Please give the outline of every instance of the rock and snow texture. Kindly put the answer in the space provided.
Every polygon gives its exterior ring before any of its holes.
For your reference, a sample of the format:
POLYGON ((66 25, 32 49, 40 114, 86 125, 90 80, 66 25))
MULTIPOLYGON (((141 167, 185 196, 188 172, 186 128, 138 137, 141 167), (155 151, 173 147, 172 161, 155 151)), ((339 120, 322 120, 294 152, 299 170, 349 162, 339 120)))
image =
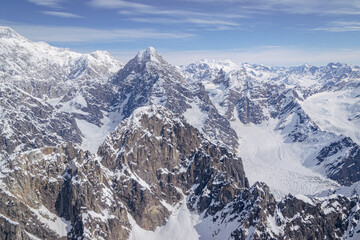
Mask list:
POLYGON ((115 103, 116 111, 122 114, 124 118, 128 117, 136 108, 154 104, 164 106, 174 113, 183 115, 209 138, 214 142, 226 146, 231 149, 235 149, 237 145, 237 137, 235 132, 231 127, 229 123, 219 112, 210 100, 209 95, 200 83, 187 83, 177 68, 171 65, 162 58, 152 47, 141 51, 121 69, 113 80, 113 84, 118 87, 118 94, 115 103), (197 122, 194 118, 194 114, 202 116, 197 122))
POLYGON ((201 82, 217 109, 231 124, 232 128, 236 131, 239 141, 238 153, 243 158, 245 170, 251 183, 258 181, 266 182, 279 198, 287 193, 298 194, 314 194, 326 189, 333 188, 340 184, 350 184, 360 180, 353 176, 358 175, 358 145, 350 143, 345 146, 334 146, 346 136, 352 138, 356 142, 360 124, 357 118, 360 110, 358 102, 360 68, 341 64, 329 64, 324 67, 313 67, 306 65, 300 67, 284 68, 271 68, 260 65, 242 64, 237 65, 227 62, 202 61, 181 68, 186 80, 192 82, 201 82))
POLYGON ((5 80, 9 81, 9 76, 13 82, 14 80, 22 81, 26 80, 49 81, 53 80, 58 81, 65 81, 73 79, 80 79, 84 80, 88 78, 95 78, 99 81, 107 81, 109 76, 115 73, 123 66, 107 52, 103 51, 98 51, 88 54, 81 54, 65 49, 53 47, 43 42, 33 42, 21 36, 11 29, 6 27, 0 27, 0 59, 2 63, 0 76, 0 80, 5 80))
POLYGON ((358 239, 360 160, 359 133, 360 125, 360 67, 337 63, 331 63, 324 67, 306 66, 284 68, 250 64, 235 64, 230 61, 202 61, 182 67, 175 67, 168 63, 151 47, 141 51, 124 66, 106 52, 98 51, 88 54, 80 54, 39 42, 33 43, 7 27, 0 27, 0 205, 0 231, 4 231, 15 239, 46 238, 125 239, 163 239, 175 234, 180 240, 184 235, 192 239, 278 239, 331 238, 358 239))
POLYGON ((12 239, 21 239, 25 236, 34 236, 38 238, 69 239, 166 239, 230 239, 294 239, 354 237, 358 228, 357 220, 360 213, 358 196, 346 197, 341 195, 319 196, 313 199, 302 195, 288 196, 277 202, 265 184, 257 183, 250 187, 246 179, 240 159, 226 149, 216 146, 204 138, 199 131, 189 125, 182 117, 173 114, 163 107, 152 106, 139 108, 113 132, 100 147, 98 157, 68 144, 43 148, 16 155, 1 161, 0 170, 0 205, 0 221, 4 227, 0 230, 12 239))
POLYGON ((108 52, 98 51, 88 54, 75 53, 67 49, 56 48, 42 42, 32 42, 21 36, 11 29, 6 27, 0 27, 0 85, 1 111, 0 126, 2 136, 1 140, 2 146, 0 150, 2 154, 49 145, 53 145, 66 141, 77 143, 83 143, 83 147, 93 152, 97 151, 98 146, 105 138, 119 123, 116 114, 111 113, 111 103, 115 97, 117 91, 107 82, 123 65, 113 58, 108 52), (1 151, 6 147, 6 152, 1 151))

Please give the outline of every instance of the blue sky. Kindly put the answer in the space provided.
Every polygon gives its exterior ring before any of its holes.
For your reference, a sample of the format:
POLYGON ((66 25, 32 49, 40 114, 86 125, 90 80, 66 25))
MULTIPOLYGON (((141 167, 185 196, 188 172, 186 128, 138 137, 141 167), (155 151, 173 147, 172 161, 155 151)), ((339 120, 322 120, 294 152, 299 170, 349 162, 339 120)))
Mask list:
POLYGON ((229 59, 235 62, 245 62, 287 66, 307 63, 317 65, 322 65, 332 61, 360 65, 360 0, 354 0, 178 0, 138 0, 134 1, 112 0, 2 0, 0 7, 0 25, 10 26, 25 37, 35 41, 45 41, 55 46, 66 47, 78 52, 89 52, 99 49, 108 51, 121 61, 126 61, 142 49, 152 45, 170 62, 176 64, 186 64, 203 58, 220 60, 229 59))

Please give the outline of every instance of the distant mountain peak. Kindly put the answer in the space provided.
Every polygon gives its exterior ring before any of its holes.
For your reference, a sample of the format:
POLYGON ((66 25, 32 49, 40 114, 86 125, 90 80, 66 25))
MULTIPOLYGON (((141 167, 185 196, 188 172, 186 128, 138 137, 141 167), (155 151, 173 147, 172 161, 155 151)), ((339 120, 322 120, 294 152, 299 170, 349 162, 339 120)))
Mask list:
POLYGON ((333 63, 335 62, 331 62, 327 64, 327 67, 332 68, 339 68, 347 65, 345 64, 343 64, 339 62, 333 63))
POLYGON ((139 51, 137 55, 136 54, 136 59, 140 62, 144 63, 145 62, 159 62, 163 61, 161 56, 157 53, 156 49, 152 47, 147 47, 149 48, 139 51))
POLYGON ((23 38, 23 37, 11 28, 10 27, 0 26, 0 38, 23 38))

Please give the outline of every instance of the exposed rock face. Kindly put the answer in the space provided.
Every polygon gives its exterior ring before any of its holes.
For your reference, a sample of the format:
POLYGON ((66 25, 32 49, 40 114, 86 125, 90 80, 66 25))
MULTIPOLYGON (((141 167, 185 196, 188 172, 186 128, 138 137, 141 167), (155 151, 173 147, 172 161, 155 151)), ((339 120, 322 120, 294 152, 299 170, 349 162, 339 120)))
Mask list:
POLYGON ((9 236, 5 239, 28 239, 32 236, 49 239, 76 239, 80 237, 86 239, 102 238, 111 239, 127 239, 129 226, 125 211, 120 202, 115 201, 112 192, 105 176, 101 169, 100 164, 88 152, 84 152, 69 144, 44 148, 24 154, 19 154, 2 162, 1 169, 1 208, 0 213, 1 220, 5 222, 5 228, 1 232, 1 236, 9 236), (118 232, 111 232, 115 227, 118 232))
POLYGON ((6 156, 16 151, 22 151, 45 146, 50 146, 55 145, 63 141, 70 141, 76 143, 81 143, 81 133, 76 124, 75 120, 70 114, 63 112, 57 112, 55 108, 48 104, 44 104, 37 99, 17 88, 7 84, 0 86, 0 107, 1 111, 0 124, 0 155, 6 156))
POLYGON ((327 146, 322 149, 316 159, 318 161, 318 165, 322 165, 326 170, 326 174, 332 179, 337 181, 343 185, 348 186, 360 180, 360 168, 359 164, 360 156, 360 150, 359 146, 355 143, 348 137, 347 137, 335 142, 334 142, 327 146))
POLYGON ((277 205, 278 210, 278 214, 275 218, 284 228, 284 239, 322 239, 326 238, 333 239, 338 239, 343 236, 348 226, 348 222, 344 220, 344 216, 349 216, 353 205, 357 203, 358 200, 352 201, 344 197, 338 196, 335 198, 325 199, 320 200, 315 199, 313 204, 308 203, 291 196, 289 196, 277 205), (288 221, 288 219, 292 219, 292 221, 288 221))
POLYGON ((158 227, 165 226, 172 211, 169 206, 174 207, 186 198, 187 207, 202 218, 198 229, 208 229, 204 232, 200 230, 201 237, 217 239, 229 238, 234 239, 289 239, 334 238, 353 233, 358 224, 351 220, 351 227, 349 221, 360 214, 358 209, 359 199, 340 196, 310 199, 306 197, 298 198, 290 196, 279 202, 276 201, 265 184, 259 182, 250 188, 244 173, 241 160, 224 148, 218 147, 203 138, 199 131, 188 124, 180 117, 172 114, 164 108, 153 106, 138 109, 102 144, 98 151, 99 157, 84 152, 69 144, 49 147, 13 156, 1 163, 1 198, 0 219, 2 223, 1 234, 11 239, 26 239, 35 236, 39 238, 68 239, 128 239, 132 227, 129 223, 129 218, 133 218, 141 228, 153 231, 158 227))
POLYGON ((173 115, 163 108, 152 106, 139 109, 115 131, 99 149, 98 155, 104 156, 101 163, 116 174, 116 192, 123 194, 122 198, 127 200, 123 203, 140 226, 146 229, 153 230, 158 226, 164 225, 169 214, 166 207, 160 202, 164 201, 172 206, 177 203, 186 195, 190 194, 190 207, 199 211, 200 213, 204 211, 211 212, 224 207, 238 193, 240 189, 248 187, 241 161, 224 148, 220 148, 205 140, 197 130, 185 122, 181 117, 173 115), (212 201, 218 201, 220 205, 211 207, 212 201), (207 195, 202 196, 205 190, 207 195), (197 188, 192 189, 196 184, 197 188))
POLYGON ((359 209, 355 207, 359 205, 359 198, 357 197, 350 199, 340 195, 336 195, 326 198, 315 198, 311 199, 303 196, 299 198, 290 195, 278 203, 269 192, 269 188, 265 185, 261 183, 257 183, 249 189, 245 190, 240 194, 228 205, 221 211, 214 215, 211 221, 208 234, 206 239, 222 239, 225 237, 222 232, 222 224, 228 225, 235 224, 226 230, 231 232, 230 239, 349 239, 354 236, 354 231, 358 226, 354 217, 359 214, 359 209))
POLYGON ((170 212, 161 201, 174 205, 187 196, 194 185, 198 185, 192 194, 193 200, 206 189, 207 196, 191 202, 192 209, 210 212, 220 209, 234 198, 240 189, 248 187, 241 161, 224 148, 219 148, 204 139, 199 132, 181 119, 175 120, 173 115, 165 110, 156 109, 137 111, 100 147, 99 154, 102 158, 101 163, 88 152, 84 152, 75 148, 71 145, 45 148, 25 154, 19 154, 5 161, 2 167, 2 204, 13 203, 12 208, 3 206, 1 214, 10 225, 2 231, 14 238, 20 234, 59 239, 63 237, 76 238, 82 235, 86 238, 126 239, 129 232, 127 214, 131 214, 141 227, 152 230, 165 224, 170 212), (220 205, 210 207, 210 199, 220 201, 220 205), (51 228, 52 224, 58 224, 60 227, 51 228), (30 218, 33 224, 26 224, 30 218))

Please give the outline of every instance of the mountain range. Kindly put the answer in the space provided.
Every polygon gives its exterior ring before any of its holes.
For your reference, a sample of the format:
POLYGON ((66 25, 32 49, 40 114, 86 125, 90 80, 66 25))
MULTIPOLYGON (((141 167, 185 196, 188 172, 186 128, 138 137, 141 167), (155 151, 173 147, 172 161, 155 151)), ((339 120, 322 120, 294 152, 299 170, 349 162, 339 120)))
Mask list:
POLYGON ((43 42, 32 42, 8 27, 0 27, 0 239, 266 239, 360 239, 360 233, 360 145, 360 67, 339 63, 330 63, 325 66, 272 67, 254 64, 204 60, 185 66, 174 66, 168 62, 152 47, 142 50, 126 64, 121 63, 104 51, 82 54, 51 46, 43 42))

